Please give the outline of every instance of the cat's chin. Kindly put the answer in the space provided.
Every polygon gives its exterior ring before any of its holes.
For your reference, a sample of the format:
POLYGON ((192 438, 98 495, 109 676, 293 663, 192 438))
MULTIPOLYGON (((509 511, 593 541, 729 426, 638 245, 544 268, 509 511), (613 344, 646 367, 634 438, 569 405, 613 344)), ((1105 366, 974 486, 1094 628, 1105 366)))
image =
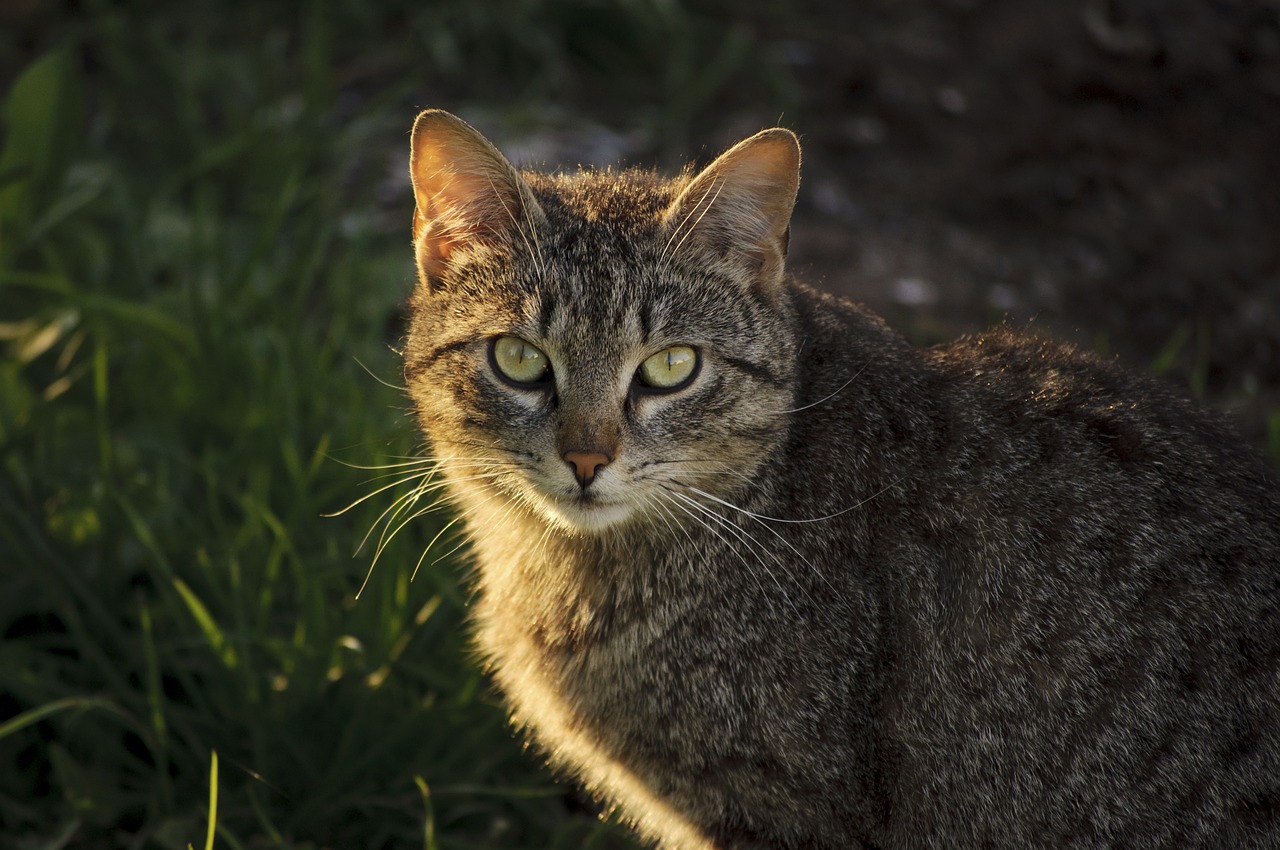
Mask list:
POLYGON ((544 513, 553 525, 570 532, 581 534, 596 534, 621 525, 631 518, 633 511, 631 507, 623 504, 605 504, 587 501, 570 501, 546 499, 543 505, 544 513))

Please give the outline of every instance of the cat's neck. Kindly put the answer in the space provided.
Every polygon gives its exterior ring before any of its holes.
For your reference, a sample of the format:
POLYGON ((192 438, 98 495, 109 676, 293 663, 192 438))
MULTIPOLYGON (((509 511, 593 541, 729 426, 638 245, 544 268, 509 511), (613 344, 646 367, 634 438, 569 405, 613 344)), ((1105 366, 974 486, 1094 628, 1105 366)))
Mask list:
POLYGON ((482 567, 475 576, 476 614, 483 621, 508 620, 508 626, 528 631, 536 640, 570 649, 584 648, 642 620, 650 623, 680 616, 681 599, 697 598, 692 585, 707 577, 690 570, 687 561, 689 551, 703 551, 713 563, 725 536, 710 520, 678 527, 654 517, 640 518, 633 523, 598 534, 573 533, 549 524, 546 519, 520 505, 489 497, 463 495, 459 501, 467 515, 474 557, 482 567))

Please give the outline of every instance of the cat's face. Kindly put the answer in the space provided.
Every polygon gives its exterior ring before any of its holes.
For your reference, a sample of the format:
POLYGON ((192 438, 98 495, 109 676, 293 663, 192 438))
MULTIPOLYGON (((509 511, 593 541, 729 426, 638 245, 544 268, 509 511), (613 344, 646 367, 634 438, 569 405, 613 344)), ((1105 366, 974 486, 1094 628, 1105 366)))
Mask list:
MULTIPOLYGON (((571 532, 594 533, 639 522, 683 526, 714 499, 731 499, 783 436, 793 393, 794 343, 788 331, 780 279, 786 222, 746 220, 731 166, 744 170, 743 162, 716 163, 696 178, 673 183, 638 173, 519 177, 475 132, 450 115, 415 131, 415 187, 418 199, 417 249, 422 282, 415 295, 405 371, 420 420, 453 487, 478 502, 512 506, 571 532), (482 181, 466 179, 479 168, 489 169, 482 181), (722 220, 721 211, 738 216, 733 225, 722 220)), ((781 158, 783 174, 796 163, 781 156, 795 144, 789 135, 763 147, 747 176, 755 178, 781 158)), ((788 216, 795 182, 784 205, 788 216)))

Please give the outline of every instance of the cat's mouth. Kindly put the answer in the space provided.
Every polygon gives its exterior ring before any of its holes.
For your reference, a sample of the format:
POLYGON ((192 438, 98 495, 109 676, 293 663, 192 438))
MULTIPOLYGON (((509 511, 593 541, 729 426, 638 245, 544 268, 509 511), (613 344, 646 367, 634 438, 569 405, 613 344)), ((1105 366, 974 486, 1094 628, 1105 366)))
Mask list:
POLYGON ((550 498, 546 499, 547 514, 558 525, 570 531, 594 533, 616 526, 631 516, 632 510, 628 505, 607 501, 589 490, 575 494, 570 497, 550 498))

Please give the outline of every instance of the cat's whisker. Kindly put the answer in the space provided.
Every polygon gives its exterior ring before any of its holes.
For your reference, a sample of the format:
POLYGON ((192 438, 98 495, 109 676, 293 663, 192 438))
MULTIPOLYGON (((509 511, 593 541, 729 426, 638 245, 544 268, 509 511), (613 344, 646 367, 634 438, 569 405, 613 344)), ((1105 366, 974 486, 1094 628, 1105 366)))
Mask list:
MULTIPOLYGON (((435 470, 426 470, 403 476, 392 482, 383 485, 369 493, 357 499, 339 510, 321 515, 327 518, 341 516, 366 501, 377 496, 386 491, 425 477, 428 478, 434 474, 435 470)), ((395 477, 397 473, 387 477, 395 477)))
POLYGON ((785 546, 803 563, 807 566, 812 574, 818 576, 835 593, 836 589, 820 569, 813 564, 798 548, 775 529, 765 523, 767 518, 737 506, 727 501, 694 487, 687 487, 690 491, 709 499, 716 503, 736 511, 754 521, 770 533, 785 546))
MULTIPOLYGON (((448 500, 438 499, 409 515, 387 534, 391 525, 411 502, 405 502, 402 498, 401 507, 385 525, 372 559, 369 570, 366 575, 365 582, 361 587, 360 592, 362 592, 377 563, 386 547, 402 529, 415 520, 425 515, 445 508, 449 506, 448 500)), ((423 557, 443 532, 464 517, 460 514, 442 528, 424 550, 423 557)), ((417 567, 416 565, 410 580, 416 575, 417 567)), ((420 557, 418 565, 422 564, 420 557)))
MULTIPOLYGON (((444 525, 431 540, 424 549, 413 569, 410 576, 410 584, 414 580, 423 562, 433 546, 447 531, 464 518, 463 514, 459 514, 444 525)), ((441 558, 437 558, 432 564, 438 563, 441 558)), ((447 557, 456 548, 442 557, 447 557)))
POLYGON ((777 411, 778 415, 802 412, 825 403, 836 397, 840 393, 854 382, 866 370, 870 363, 865 364, 839 387, 835 390, 822 398, 802 406, 786 410, 777 411))
POLYGON ((700 514, 705 513, 705 508, 674 491, 668 491, 673 498, 671 504, 686 514, 696 523, 716 537, 747 566, 750 566, 736 546, 735 546, 714 527, 709 524, 700 514), (702 509, 697 513, 689 509, 689 505, 702 509))
POLYGON ((432 560, 432 565, 434 566, 445 560, 457 552, 472 539, 467 535, 463 535, 457 544, 439 556, 432 560))
POLYGON ((326 459, 340 464, 351 469, 375 471, 428 465, 436 462, 436 458, 428 457, 396 458, 402 462, 394 463, 369 465, 352 463, 326 454, 326 459))
POLYGON ((656 515, 667 529, 671 538, 675 538, 679 534, 692 544, 694 540, 692 533, 671 510, 670 504, 674 502, 674 497, 663 489, 647 491, 637 491, 633 499, 646 515, 656 515))
MULTIPOLYGON (((632 510, 634 514, 646 516, 655 515, 663 522, 674 537, 674 530, 667 518, 671 514, 667 511, 667 517, 657 513, 656 508, 662 507, 658 497, 661 496, 661 491, 647 491, 643 488, 632 488, 623 493, 623 500, 632 510)), ((622 534, 622 529, 617 529, 617 534, 622 534)))
POLYGON ((826 516, 810 518, 792 519, 773 517, 754 513, 697 488, 692 487, 688 488, 697 494, 758 520, 790 524, 800 524, 824 522, 843 515, 862 507, 891 489, 904 479, 900 476, 876 492, 854 504, 826 516))
MULTIPOLYGON (((366 483, 375 482, 390 478, 396 479, 379 487, 338 510, 321 515, 329 518, 340 516, 368 500, 386 491, 421 478, 429 478, 452 467, 443 460, 429 459, 420 459, 404 463, 372 466, 345 465, 351 468, 366 470, 390 469, 395 471, 369 479, 366 483), (417 467, 417 471, 406 474, 405 470, 417 467)), ((516 463, 501 461, 484 463, 473 461, 458 461, 452 468, 460 468, 471 467, 488 469, 517 467, 516 463)))
MULTIPOLYGON (((776 564, 782 565, 776 554, 771 552, 743 529, 704 505, 685 495, 675 491, 669 491, 676 500, 677 507, 681 507, 680 502, 693 508, 700 514, 733 534, 736 539, 747 545, 748 550, 756 554, 763 571, 771 580, 779 592, 778 599, 793 608, 795 603, 788 599, 785 589, 761 556, 772 556, 776 564)), ((700 522, 710 532, 721 539, 739 558, 747 568, 746 573, 752 577, 761 593, 766 593, 765 588, 741 550, 722 535, 707 521, 686 510, 689 514, 700 522)))
POLYGON ((728 476, 747 483, 754 481, 753 477, 744 473, 721 460, 711 459, 691 459, 681 463, 679 474, 686 477, 706 478, 713 476, 728 476), (692 468, 691 464, 710 468, 692 468))
MULTIPOLYGON (((375 519, 358 546, 356 555, 362 550, 375 530, 381 527, 374 555, 375 562, 387 544, 404 525, 399 525, 392 530, 393 526, 405 512, 412 510, 418 501, 428 495, 437 493, 445 486, 443 482, 431 483, 424 481, 399 497, 375 519)), ((431 505, 441 504, 443 500, 437 498, 431 505)))
MULTIPOLYGON (((438 493, 449 485, 447 481, 435 481, 427 478, 408 492, 399 497, 375 520, 357 548, 356 553, 360 552, 378 526, 382 527, 375 550, 374 559, 375 563, 380 554, 400 530, 422 513, 430 512, 446 505, 447 499, 438 498, 426 509, 400 522, 400 517, 418 501, 426 496, 438 493)), ((501 477, 505 472, 501 471, 469 476, 452 478, 456 482, 461 482, 492 479, 501 477)))
POLYGON ((377 382, 390 389, 403 393, 407 391, 407 387, 390 383, 386 381, 377 375, 357 357, 353 356, 355 361, 365 372, 377 382))
MULTIPOLYGON (((414 520, 427 514, 447 507, 447 501, 437 500, 415 512, 403 521, 385 541, 380 539, 379 544, 374 554, 364 580, 356 595, 356 599, 359 599, 375 568, 385 547, 400 530, 414 520)), ((425 558, 425 553, 444 531, 464 517, 460 515, 444 526, 427 547, 423 554, 425 558)), ((417 567, 416 565, 410 580, 416 575, 417 567)), ((420 557, 418 565, 422 564, 420 557)))
POLYGON ((384 464, 362 465, 342 461, 336 458, 330 458, 351 469, 375 471, 390 469, 400 469, 427 466, 444 466, 450 464, 478 464, 507 463, 511 462, 496 459, 462 458, 451 456, 421 456, 410 458, 399 458, 400 462, 384 464))
POLYGON ((719 474, 732 475, 746 481, 751 481, 752 477, 740 471, 722 459, 716 458, 684 457, 674 457, 647 461, 634 468, 638 471, 652 467, 662 467, 674 465, 679 465, 681 472, 702 476, 712 474, 719 474), (693 469, 692 464, 701 467, 710 466, 715 468, 709 469, 693 469))
MULTIPOLYGON (((711 516, 723 522, 740 533, 743 537, 757 548, 760 553, 769 555, 773 561, 785 570, 787 566, 778 553, 772 551, 745 529, 731 522, 701 503, 687 495, 677 493, 676 495, 694 505, 711 516)), ((775 536, 786 545, 790 545, 787 541, 775 532, 775 536)), ((795 552, 794 547, 790 548, 795 552)))
MULTIPOLYGON (((356 594, 356 600, 360 598, 372 575, 381 554, 385 547, 387 530, 397 517, 411 505, 415 503, 420 496, 420 485, 400 496, 373 522, 355 550, 356 556, 362 550, 375 530, 383 523, 384 518, 391 514, 384 526, 374 553, 364 579, 356 594)), ((441 503, 437 501, 432 503, 432 507, 441 503)))

